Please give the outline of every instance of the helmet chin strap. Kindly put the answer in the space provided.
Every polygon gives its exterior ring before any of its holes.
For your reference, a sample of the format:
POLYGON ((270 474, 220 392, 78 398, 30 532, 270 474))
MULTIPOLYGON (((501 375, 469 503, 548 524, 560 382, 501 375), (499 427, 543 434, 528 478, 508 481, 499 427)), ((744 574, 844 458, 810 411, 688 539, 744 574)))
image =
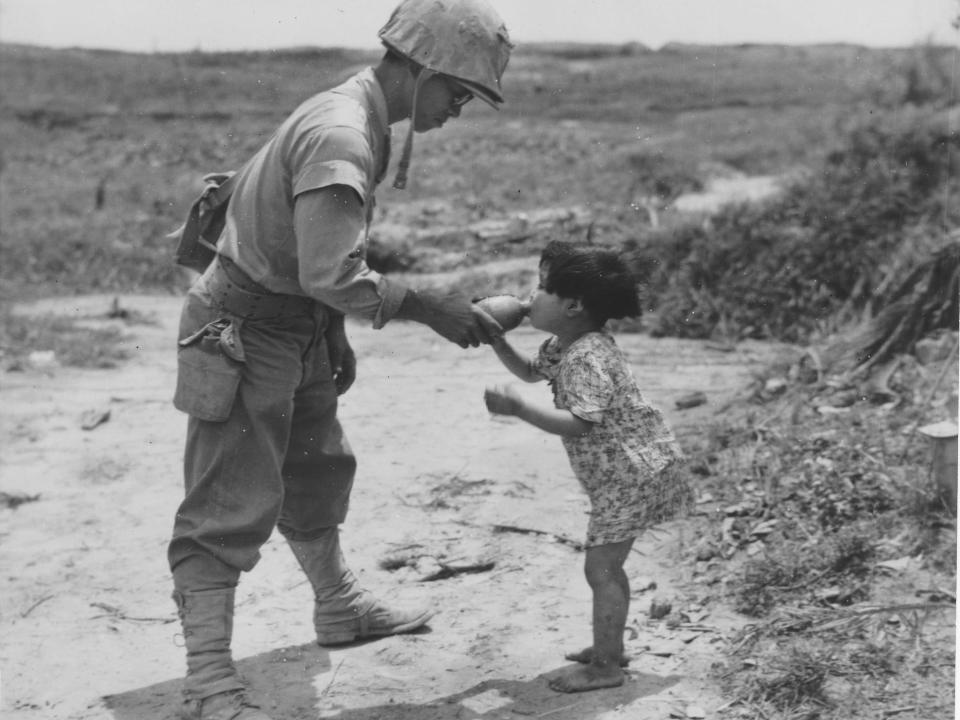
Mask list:
POLYGON ((436 73, 426 68, 422 68, 415 81, 411 105, 409 128, 405 140, 393 185, 394 189, 404 189, 406 186, 413 146, 418 95, 421 85, 428 79, 436 73))

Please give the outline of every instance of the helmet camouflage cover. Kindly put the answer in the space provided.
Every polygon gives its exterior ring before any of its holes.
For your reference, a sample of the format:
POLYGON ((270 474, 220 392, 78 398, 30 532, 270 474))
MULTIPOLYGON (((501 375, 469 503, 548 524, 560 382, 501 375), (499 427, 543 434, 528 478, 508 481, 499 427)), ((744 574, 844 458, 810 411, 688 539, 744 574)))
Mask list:
POLYGON ((478 97, 494 107, 503 102, 500 81, 507 65, 512 47, 505 24, 495 10, 484 0, 402 0, 378 35, 385 46, 431 71, 453 77, 478 97))

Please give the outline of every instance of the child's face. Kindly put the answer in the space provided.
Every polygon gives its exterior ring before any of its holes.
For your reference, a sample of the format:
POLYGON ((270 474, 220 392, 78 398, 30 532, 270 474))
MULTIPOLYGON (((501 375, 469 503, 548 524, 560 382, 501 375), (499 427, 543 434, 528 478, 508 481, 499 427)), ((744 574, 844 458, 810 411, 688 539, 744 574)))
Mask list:
POLYGON ((529 320, 532 326, 539 330, 553 334, 558 334, 567 318, 565 300, 556 294, 548 293, 545 289, 549 268, 543 263, 540 267, 539 282, 537 287, 531 294, 529 320))

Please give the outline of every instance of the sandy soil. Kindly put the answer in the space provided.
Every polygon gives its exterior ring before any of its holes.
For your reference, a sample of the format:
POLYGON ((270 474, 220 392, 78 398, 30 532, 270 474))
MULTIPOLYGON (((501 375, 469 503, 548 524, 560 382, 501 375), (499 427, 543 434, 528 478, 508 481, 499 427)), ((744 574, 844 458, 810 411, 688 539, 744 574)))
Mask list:
MULTIPOLYGON (((589 645, 590 594, 581 572, 583 554, 562 540, 583 538, 586 503, 571 473, 558 440, 521 423, 493 420, 482 405, 483 386, 510 380, 487 349, 463 351, 413 324, 394 323, 379 333, 352 323, 349 334, 360 358, 359 381, 342 400, 342 418, 361 465, 350 516, 344 528, 345 552, 367 586, 398 601, 427 601, 439 611, 428 631, 329 651, 312 643, 310 589, 280 537, 264 546, 262 562, 240 582, 234 643, 235 657, 266 711, 283 719, 410 720, 424 718, 657 718, 711 715, 722 702, 706 671, 737 619, 692 579, 689 563, 679 561, 695 539, 693 520, 671 522, 639 541, 626 567, 634 585, 626 649, 634 657, 622 688, 575 695, 549 691, 544 678, 570 664, 562 654, 589 645), (685 622, 673 630, 647 614, 653 597, 670 600, 685 622), (428 581, 438 569, 488 568, 428 581), (498 524, 539 532, 496 531, 498 524), (382 569, 387 558, 400 569, 382 569)), ((4 584, 0 636, 0 686, 3 718, 148 720, 175 717, 184 662, 164 551, 181 491, 183 417, 171 407, 179 298, 132 296, 119 301, 152 321, 126 326, 131 361, 113 370, 80 370, 42 364, 0 377, 2 452, 0 492, 40 496, 38 500, 0 511, 0 567, 4 584), (84 419, 106 420, 83 430, 84 419)), ((774 353, 772 346, 747 344, 723 353, 703 343, 621 335, 641 385, 687 439, 746 383, 751 372, 774 353), (707 405, 679 412, 673 401, 694 389, 707 393, 707 405)), ((105 325, 112 295, 37 303, 22 311, 53 312, 105 325)), ((517 345, 532 351, 543 335, 524 326, 511 334, 517 345)), ((520 388, 548 401, 545 385, 520 388)))

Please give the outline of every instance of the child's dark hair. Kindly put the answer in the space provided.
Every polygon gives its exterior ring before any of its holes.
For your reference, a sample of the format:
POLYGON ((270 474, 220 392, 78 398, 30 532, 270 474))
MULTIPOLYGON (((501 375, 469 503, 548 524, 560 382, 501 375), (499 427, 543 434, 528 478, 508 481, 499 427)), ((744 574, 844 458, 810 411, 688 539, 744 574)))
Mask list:
POLYGON ((633 318, 641 315, 636 278, 619 252, 606 248, 578 245, 563 241, 550 241, 541 253, 540 265, 546 267, 545 290, 564 298, 579 299, 593 318, 601 324, 610 319, 633 318))

